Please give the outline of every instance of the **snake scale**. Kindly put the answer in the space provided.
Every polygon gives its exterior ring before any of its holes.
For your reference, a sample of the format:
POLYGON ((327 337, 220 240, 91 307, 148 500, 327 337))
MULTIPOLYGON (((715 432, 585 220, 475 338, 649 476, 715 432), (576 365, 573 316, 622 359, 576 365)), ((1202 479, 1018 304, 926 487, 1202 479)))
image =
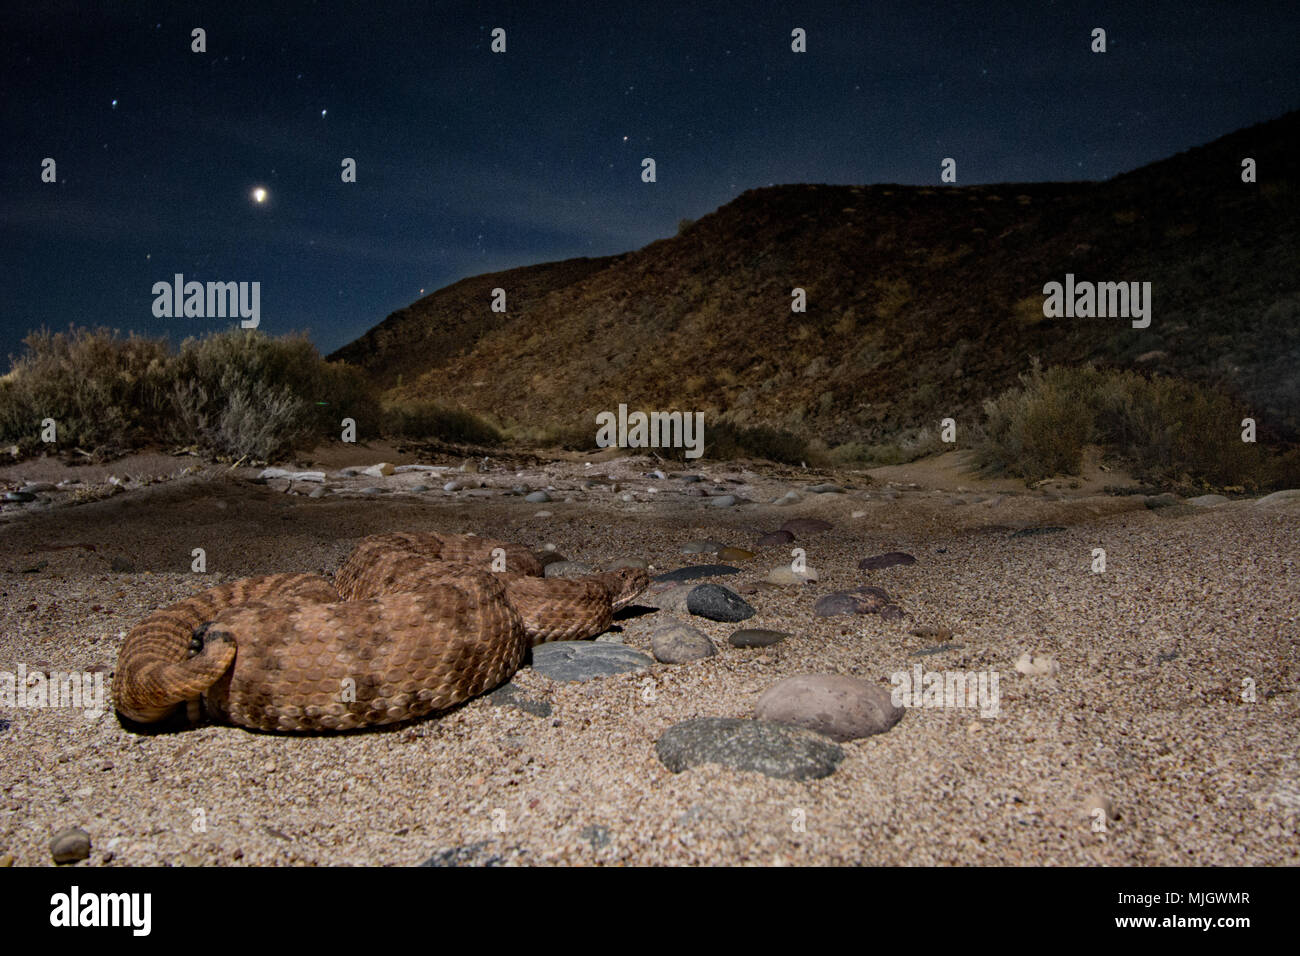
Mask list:
POLYGON ((194 718, 200 707, 213 719, 265 731, 286 732, 347 730, 405 721, 459 704, 502 683, 518 669, 530 647, 545 642, 591 638, 609 628, 614 612, 630 603, 650 582, 644 569, 625 569, 573 578, 545 578, 538 558, 522 546, 470 535, 402 532, 369 536, 360 542, 331 581, 318 575, 289 573, 239 579, 205 591, 150 615, 126 635, 112 684, 114 703, 120 715, 142 725, 168 720, 182 707, 194 718))

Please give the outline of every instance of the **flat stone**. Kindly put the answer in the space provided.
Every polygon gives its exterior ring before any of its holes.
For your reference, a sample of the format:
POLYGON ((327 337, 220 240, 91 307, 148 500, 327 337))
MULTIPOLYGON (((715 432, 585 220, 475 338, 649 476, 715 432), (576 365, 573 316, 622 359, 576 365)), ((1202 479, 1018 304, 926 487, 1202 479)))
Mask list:
POLYGON ((722 543, 710 540, 698 540, 687 542, 681 546, 680 552, 684 554, 699 554, 704 553, 713 554, 725 547, 722 543))
POLYGON ((756 610, 730 589, 711 583, 698 585, 687 597, 687 608, 691 614, 722 622, 738 622, 754 616, 756 610))
POLYGON ((818 599, 814 606, 813 612, 816 617, 827 617, 854 614, 867 614, 876 613, 888 603, 875 595, 846 591, 842 591, 825 595, 818 599))
POLYGON ((717 554, 718 560, 731 562, 752 560, 756 556, 755 553, 744 549, 733 547, 724 547, 717 554))
POLYGON ((719 564, 689 566, 659 575, 653 579, 657 582, 680 582, 709 577, 720 576, 740 573, 740 569, 731 566, 719 564))
POLYGON ((593 572, 591 565, 578 561, 558 560, 544 564, 544 576, 548 578, 569 578, 580 577, 593 572))
POLYGON ((707 636, 696 628, 676 619, 670 618, 657 624, 651 635, 652 654, 659 662, 669 664, 679 664, 715 656, 717 652, 715 646, 707 636))
POLYGON ((292 471, 280 468, 269 467, 263 470, 258 477, 264 479, 288 479, 292 481, 324 482, 326 477, 325 472, 321 471, 292 471))
POLYGON ((800 517, 792 519, 784 523, 780 530, 785 531, 793 535, 812 534, 820 533, 830 530, 834 527, 831 522, 817 518, 800 517))
POLYGON ((824 483, 806 487, 804 490, 810 493, 817 494, 844 494, 846 490, 836 484, 824 483))
POLYGON ((792 636, 786 632, 764 629, 738 629, 727 639, 732 646, 741 647, 767 647, 779 643, 792 636))
POLYGON ((620 644, 600 642, 566 641, 542 644, 531 650, 533 670, 555 681, 583 681, 643 670, 655 663, 649 656, 620 644))
POLYGON ((360 490, 360 494, 370 496, 382 495, 384 493, 384 489, 371 486, 373 487, 367 487, 360 490))
POLYGON ((78 828, 68 828, 56 833, 50 844, 51 855, 55 864, 60 864, 80 861, 89 857, 91 848, 91 837, 85 830, 78 828))
POLYGON ((901 565, 910 565, 916 563, 916 557, 903 552, 890 552, 873 556, 859 560, 858 568, 862 570, 878 570, 901 565))
POLYGON ((757 540, 757 545, 761 547, 767 547, 778 546, 790 543, 795 540, 794 534, 787 530, 779 530, 774 532, 770 532, 763 535, 757 540))
POLYGON ((737 498, 732 495, 721 495, 713 497, 710 501, 710 504, 715 507, 729 507, 734 506, 737 502, 737 498))
POLYGON ((454 492, 462 490, 465 486, 459 481, 452 480, 445 483, 442 489, 446 492, 454 492))
POLYGON ((797 727, 767 721, 730 718, 708 717, 687 720, 670 727, 656 742, 656 752, 662 763, 672 772, 679 773, 691 768, 708 764, 716 764, 732 770, 756 772, 779 779, 805 780, 822 778, 832 773, 843 759, 844 751, 833 741, 823 735, 797 727))
POLYGON ((832 674, 792 676, 775 684, 760 697, 755 707, 755 715, 760 719, 798 726, 827 736, 836 741, 847 741, 886 732, 903 717, 903 708, 893 704, 890 690, 854 677, 832 674))
POLYGON ((529 503, 546 503, 552 500, 551 496, 544 490, 538 490, 525 495, 524 500, 529 503))
POLYGON ((395 474, 395 466, 387 462, 383 462, 378 464, 361 469, 359 474, 374 477, 386 477, 395 474))

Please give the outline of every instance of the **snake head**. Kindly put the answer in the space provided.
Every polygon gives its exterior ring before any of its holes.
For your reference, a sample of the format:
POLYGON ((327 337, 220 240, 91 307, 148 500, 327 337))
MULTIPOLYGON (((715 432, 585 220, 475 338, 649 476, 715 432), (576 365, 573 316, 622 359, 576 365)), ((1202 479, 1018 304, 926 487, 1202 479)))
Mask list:
POLYGON ((632 603, 650 584, 650 575, 645 569, 637 568, 622 568, 611 572, 607 572, 605 576, 611 585, 611 602, 614 611, 618 611, 632 603))

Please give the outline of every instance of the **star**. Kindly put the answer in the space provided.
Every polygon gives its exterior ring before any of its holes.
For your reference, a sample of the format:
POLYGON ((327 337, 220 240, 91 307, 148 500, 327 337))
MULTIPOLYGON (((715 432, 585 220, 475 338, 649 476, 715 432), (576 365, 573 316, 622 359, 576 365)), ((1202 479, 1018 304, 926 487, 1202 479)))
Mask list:
POLYGON ((327 114, 327 110, 326 109, 322 109, 320 114, 321 118, 325 118, 327 114))
POLYGON ((258 186, 253 189, 251 193, 251 197, 256 204, 264 204, 268 197, 267 191, 264 187, 258 186))

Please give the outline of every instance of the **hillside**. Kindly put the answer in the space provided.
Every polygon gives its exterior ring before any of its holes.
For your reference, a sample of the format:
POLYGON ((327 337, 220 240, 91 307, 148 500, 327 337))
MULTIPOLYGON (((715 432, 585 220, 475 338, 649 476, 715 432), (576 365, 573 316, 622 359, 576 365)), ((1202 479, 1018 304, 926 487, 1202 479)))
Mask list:
POLYGON ((1013 384, 1034 355, 1048 365, 1090 360, 1211 382, 1251 401, 1265 432, 1300 438, 1300 194, 1297 190, 1300 114, 1294 112, 1105 182, 932 187, 791 185, 751 190, 672 237, 621 256, 546 264, 466 279, 415 302, 332 356, 366 367, 397 398, 438 399, 517 426, 594 430, 594 414, 622 403, 639 408, 700 410, 748 424, 769 423, 829 442, 876 441, 949 415, 972 422, 983 400, 1013 384), (1077 280, 1152 282, 1153 316, 1149 329, 1134 329, 1127 318, 1044 318, 1042 286, 1071 272, 1077 280), (1239 164, 1245 155, 1257 159, 1259 184, 1242 184, 1239 164), (489 312, 490 289, 507 289, 509 314, 489 312), (807 290, 807 313, 791 313, 791 288, 807 290))

